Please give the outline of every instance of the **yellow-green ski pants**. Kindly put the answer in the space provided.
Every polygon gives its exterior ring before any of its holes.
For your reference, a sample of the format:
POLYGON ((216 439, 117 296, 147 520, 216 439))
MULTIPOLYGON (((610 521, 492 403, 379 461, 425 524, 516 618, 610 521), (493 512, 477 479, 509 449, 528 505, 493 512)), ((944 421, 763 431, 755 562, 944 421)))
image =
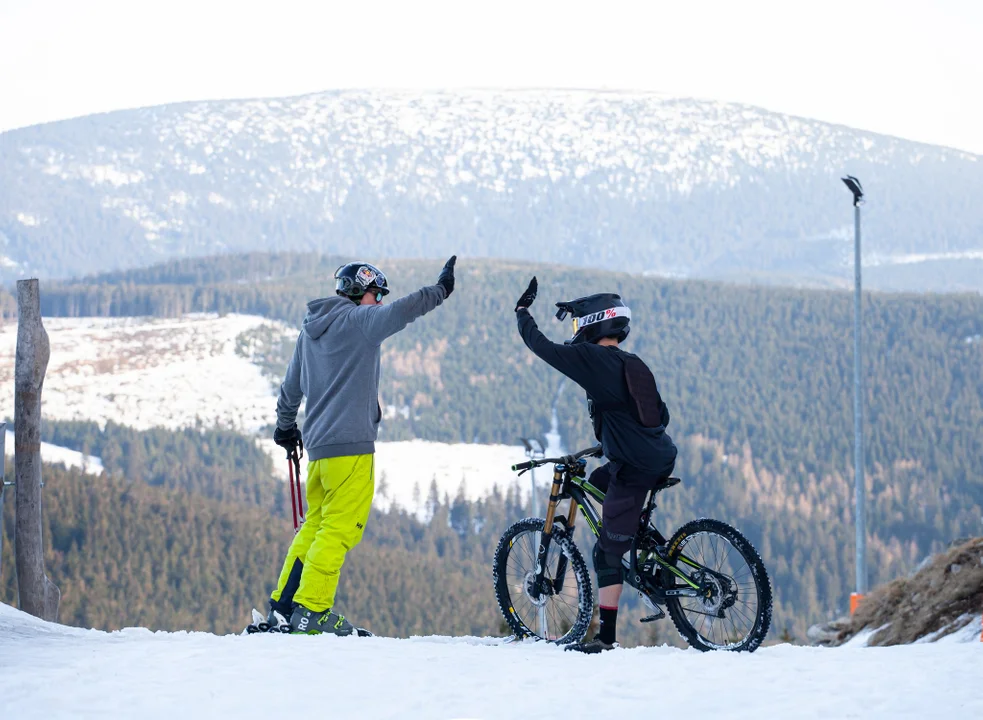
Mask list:
POLYGON ((280 574, 277 588, 272 595, 273 600, 279 600, 297 557, 303 562, 301 580, 293 601, 319 613, 332 607, 346 553, 360 542, 370 512, 374 491, 374 454, 317 459, 309 463, 307 469, 306 494, 308 507, 305 522, 293 539, 280 574))

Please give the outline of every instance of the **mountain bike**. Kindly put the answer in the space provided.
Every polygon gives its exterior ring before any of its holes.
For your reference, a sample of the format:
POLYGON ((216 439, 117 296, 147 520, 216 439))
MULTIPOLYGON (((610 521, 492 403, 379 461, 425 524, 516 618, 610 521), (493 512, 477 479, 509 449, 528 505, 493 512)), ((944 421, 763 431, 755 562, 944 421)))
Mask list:
MULTIPOLYGON (((677 477, 664 478, 647 496, 632 545, 623 562, 625 584, 635 589, 653 614, 640 620, 645 623, 665 618, 664 606, 678 631, 688 644, 699 650, 754 651, 766 637, 771 620, 772 596, 767 572, 755 548, 739 531, 720 521, 703 518, 686 523, 667 540, 652 521, 658 493, 681 482, 677 477)), ((561 644, 578 642, 586 635, 593 613, 594 600, 589 569, 573 538, 578 512, 582 513, 593 536, 600 535, 601 516, 593 502, 603 503, 605 494, 586 480, 586 458, 602 454, 599 445, 564 457, 533 460, 511 466, 519 474, 552 462, 553 480, 545 518, 524 518, 506 529, 495 551, 493 576, 496 598, 507 623, 517 638, 537 638, 561 644), (567 515, 557 515, 559 503, 570 499, 567 515)))

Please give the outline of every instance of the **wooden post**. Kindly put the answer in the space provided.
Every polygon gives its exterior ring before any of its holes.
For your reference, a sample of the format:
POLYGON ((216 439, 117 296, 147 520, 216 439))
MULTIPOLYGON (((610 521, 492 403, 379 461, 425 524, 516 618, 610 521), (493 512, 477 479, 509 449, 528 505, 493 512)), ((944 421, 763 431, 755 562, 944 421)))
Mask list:
POLYGON ((18 323, 15 369, 15 484, 16 494, 15 553, 20 609, 45 620, 57 621, 60 590, 45 576, 42 537, 41 470, 40 448, 41 392, 50 353, 49 339, 41 321, 38 279, 17 281, 18 323))

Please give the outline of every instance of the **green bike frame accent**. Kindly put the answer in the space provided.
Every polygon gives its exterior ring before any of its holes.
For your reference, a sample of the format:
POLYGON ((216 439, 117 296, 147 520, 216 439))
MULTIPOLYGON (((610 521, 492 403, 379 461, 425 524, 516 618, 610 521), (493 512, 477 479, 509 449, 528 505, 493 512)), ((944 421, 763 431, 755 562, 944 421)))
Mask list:
MULTIPOLYGON (((599 537, 602 524, 602 518, 591 501, 592 498, 599 502, 603 502, 606 494, 598 488, 589 483, 586 479, 571 475, 563 491, 575 501, 586 519, 592 533, 595 537, 599 537)), ((699 590, 700 586, 675 567, 656 553, 653 558, 659 565, 667 570, 684 582, 694 590, 699 590)), ((699 569, 704 567, 681 553, 677 559, 693 568, 699 569)), ((626 573, 626 583, 637 590, 647 593, 647 589, 638 587, 631 573, 626 573)), ((666 540, 659 531, 655 529, 661 545, 665 544, 666 540)), ((632 563, 628 561, 623 561, 627 570, 632 570, 632 563)), ((635 552, 633 547, 631 554, 634 561, 635 552)))

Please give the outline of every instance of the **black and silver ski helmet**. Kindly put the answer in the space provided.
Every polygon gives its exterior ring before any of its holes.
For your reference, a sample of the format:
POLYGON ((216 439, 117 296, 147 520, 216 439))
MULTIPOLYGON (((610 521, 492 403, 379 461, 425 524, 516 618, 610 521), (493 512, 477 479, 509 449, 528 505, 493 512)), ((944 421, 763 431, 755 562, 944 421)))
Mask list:
POLYGON ((385 274, 374 265, 364 262, 352 262, 338 268, 334 275, 336 282, 336 294, 346 297, 358 303, 364 294, 370 289, 384 296, 389 293, 388 284, 385 274))
POLYGON ((629 336, 631 312, 617 293, 599 293, 566 302, 556 302, 557 309, 556 318, 562 321, 569 314, 573 316, 573 335, 565 344, 576 344, 584 342, 594 343, 605 337, 615 337, 621 343, 629 336))

